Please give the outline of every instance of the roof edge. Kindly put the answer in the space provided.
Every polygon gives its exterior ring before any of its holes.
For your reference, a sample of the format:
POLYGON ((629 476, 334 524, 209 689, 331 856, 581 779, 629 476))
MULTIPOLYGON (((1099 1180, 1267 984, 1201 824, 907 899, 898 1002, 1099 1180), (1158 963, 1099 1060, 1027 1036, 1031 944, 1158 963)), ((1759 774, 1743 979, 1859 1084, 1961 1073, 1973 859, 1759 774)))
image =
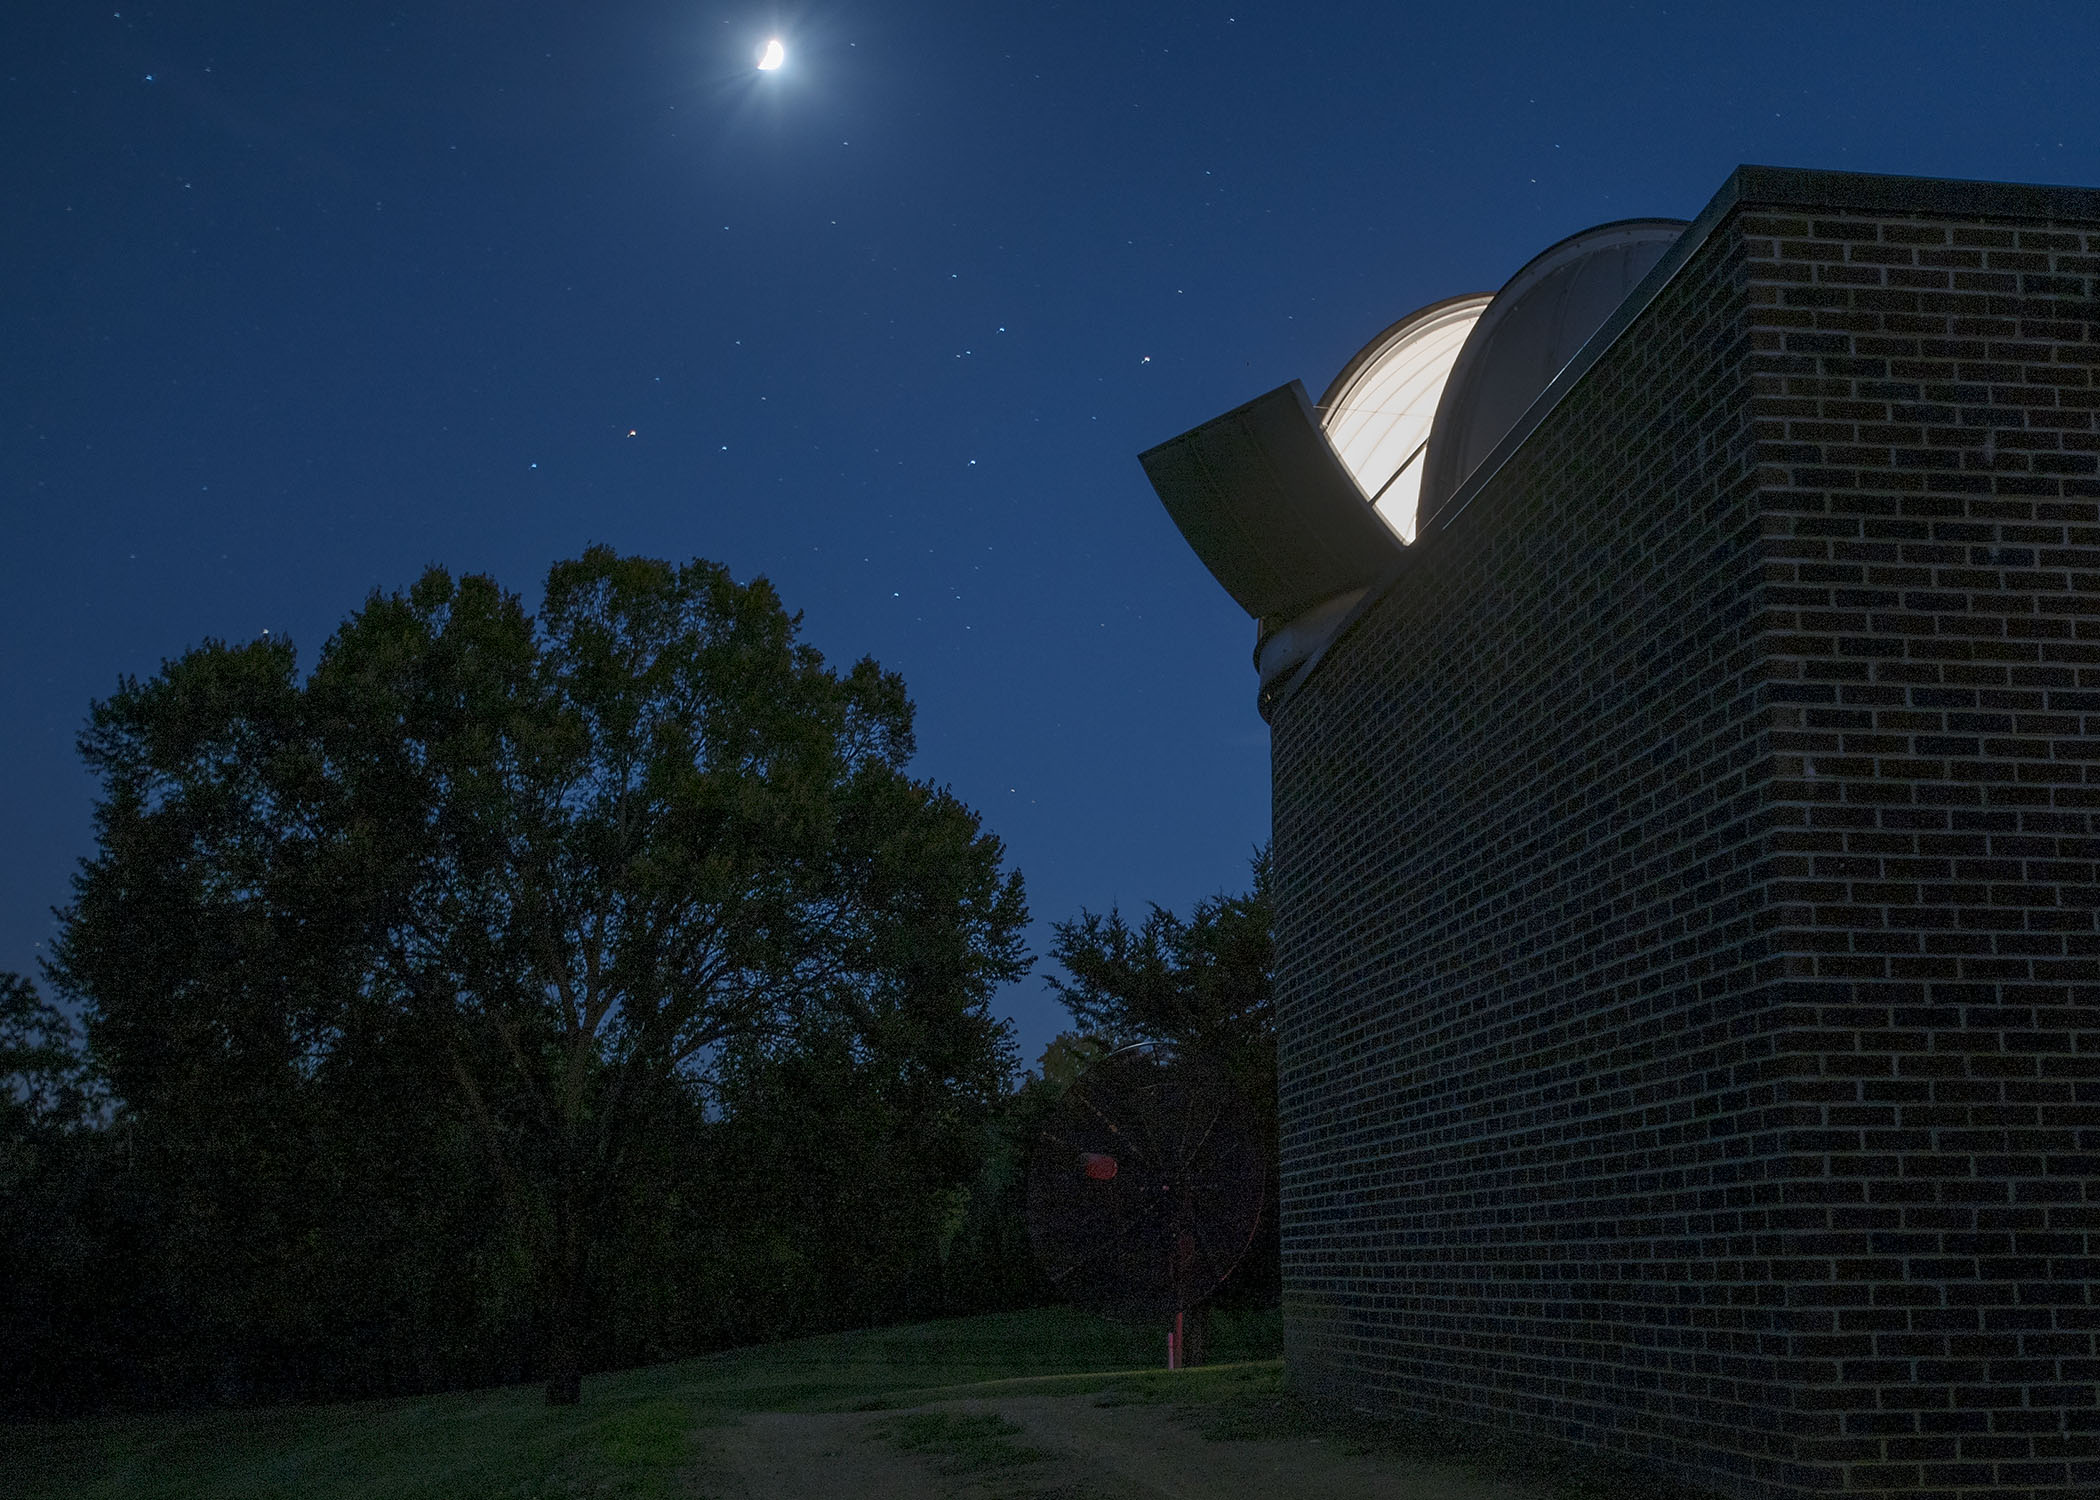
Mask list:
POLYGON ((1313 407, 1318 414, 1327 411, 1350 382, 1399 334, 1411 326, 1456 309, 1462 304, 1477 301, 1484 307, 1493 300, 1494 292, 1469 292, 1445 298, 1416 309, 1389 325, 1362 346, 1333 378, 1313 407))
MULTIPOLYGON (((1737 208, 1815 208, 1830 211, 1858 210, 2006 219, 2100 221, 2100 188, 2008 183, 1741 164, 1642 281, 1550 383, 1523 416, 1440 509, 1409 550, 1407 558, 1452 524, 1568 393, 1612 347, 1737 208)), ((1318 669, 1326 657, 1410 570, 1405 562, 1372 586, 1315 652, 1272 693, 1263 695, 1263 717, 1270 720, 1318 669)))
POLYGON ((1879 174, 1745 164, 1736 167, 1722 193, 1745 205, 1925 213, 1994 218, 2100 221, 2100 188, 1879 174))

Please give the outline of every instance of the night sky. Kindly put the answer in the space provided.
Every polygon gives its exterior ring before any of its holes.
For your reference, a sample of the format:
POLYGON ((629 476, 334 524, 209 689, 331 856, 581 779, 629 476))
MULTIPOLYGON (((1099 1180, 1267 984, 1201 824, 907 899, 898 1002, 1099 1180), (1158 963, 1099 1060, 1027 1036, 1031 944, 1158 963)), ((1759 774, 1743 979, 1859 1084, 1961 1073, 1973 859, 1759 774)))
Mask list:
MULTIPOLYGON (((404 587, 427 563, 490 573, 533 599, 548 563, 593 543, 769 576, 830 659, 872 655, 904 674, 919 708, 919 774, 951 784, 1006 842, 1043 926, 1082 907, 1176 905, 1241 884, 1268 822, 1267 733, 1255 711, 1251 626, 1176 536, 1134 454, 1294 376, 1315 393, 1367 338, 1425 301, 1495 286, 1549 242, 1615 217, 1694 215, 1738 162, 2100 185, 2100 5, 2070 4, 823 4, 778 8, 687 3, 167 6, 12 0, 0 34, 0 968, 34 969, 89 835, 91 788, 72 747, 90 700, 201 640, 287 633, 310 654, 371 589, 404 587), (753 66, 769 36, 788 49, 779 72, 753 66)), ((1034 978, 1005 999, 1031 1060, 1062 1017, 1034 978)))

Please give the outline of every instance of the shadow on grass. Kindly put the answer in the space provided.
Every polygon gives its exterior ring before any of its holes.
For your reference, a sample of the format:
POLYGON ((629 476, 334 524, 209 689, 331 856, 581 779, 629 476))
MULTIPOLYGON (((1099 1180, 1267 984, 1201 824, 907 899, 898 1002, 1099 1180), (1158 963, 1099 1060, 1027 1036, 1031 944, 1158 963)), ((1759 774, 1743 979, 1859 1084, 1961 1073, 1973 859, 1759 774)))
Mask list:
POLYGON ((1174 1415, 1212 1442, 1322 1439, 1336 1443, 1347 1454, 1385 1457, 1462 1468, 1481 1478, 1525 1487, 1560 1500, 1723 1500, 1714 1492, 1694 1487, 1649 1465, 1590 1450, 1474 1424, 1362 1413, 1340 1404, 1297 1396, 1281 1388, 1280 1379, 1273 1388, 1229 1394, 1209 1403, 1179 1403, 1174 1415))

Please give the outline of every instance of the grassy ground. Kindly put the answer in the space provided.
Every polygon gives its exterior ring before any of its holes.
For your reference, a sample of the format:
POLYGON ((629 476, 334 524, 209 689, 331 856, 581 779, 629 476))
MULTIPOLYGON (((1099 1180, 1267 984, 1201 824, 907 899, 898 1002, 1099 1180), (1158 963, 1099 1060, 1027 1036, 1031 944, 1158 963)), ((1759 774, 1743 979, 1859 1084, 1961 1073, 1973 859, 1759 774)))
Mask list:
MULTIPOLYGON (((407 1400, 95 1419, 65 1424, 0 1427, 0 1494, 27 1500, 251 1500, 295 1494, 315 1500, 436 1500, 468 1495, 521 1500, 672 1496, 694 1431, 754 1411, 879 1410, 988 1389, 1104 1390, 1117 1374, 1159 1365, 1164 1335, 1118 1325, 1065 1309, 1042 1309, 802 1340, 588 1379, 579 1408, 549 1409, 537 1387, 516 1387, 407 1400)), ((1217 1315, 1212 1357, 1223 1362, 1270 1358, 1281 1344, 1276 1314, 1217 1315)), ((917 1435, 927 1451, 946 1451, 962 1439, 944 1431, 917 1435)))
MULTIPOLYGON (((1222 1443, 1321 1438, 1345 1453, 1448 1465, 1509 1486, 1543 1492, 1560 1500, 1720 1500, 1715 1496, 1632 1462, 1479 1426, 1364 1414, 1333 1403, 1307 1399, 1286 1390, 1280 1358, 1213 1365, 1173 1375, 1158 1369, 1077 1376, 1050 1375, 920 1391, 897 1391, 879 1405, 904 1405, 974 1396, 1095 1394, 1097 1406, 1139 1404, 1166 1407, 1172 1419, 1190 1425, 1207 1440, 1222 1443)), ((889 1440, 912 1451, 948 1455, 950 1473, 1024 1464, 1034 1453, 1014 1441, 1018 1431, 998 1418, 931 1412, 900 1416, 889 1440)))
POLYGON ((515 1387, 409 1400, 110 1418, 0 1428, 0 1495, 28 1500, 250 1500, 291 1495, 318 1500, 564 1500, 582 1496, 642 1499, 689 1495, 689 1471, 707 1431, 756 1412, 894 1412, 875 1419, 880 1437, 949 1474, 994 1482, 1002 1471, 1019 1475, 1043 1456, 1011 1421, 987 1411, 913 1410, 936 1402, 1092 1394, 1095 1406, 1150 1405, 1216 1444, 1312 1438, 1341 1452, 1437 1463, 1559 1500, 1703 1500, 1694 1492, 1609 1461, 1470 1428, 1373 1418, 1302 1399, 1284 1389, 1277 1314, 1216 1315, 1210 1367, 1172 1374, 1159 1369, 1163 1338, 1064 1309, 1043 1309, 808 1339, 587 1379, 581 1407, 548 1409, 538 1387, 515 1387))
POLYGON ((963 1413, 948 1411, 912 1412, 888 1421, 885 1425, 889 1440, 903 1450, 940 1456, 945 1472, 973 1473, 989 1469, 1020 1467, 1044 1458, 1043 1450, 1015 1441, 1024 1429, 994 1413, 963 1413))
POLYGON ((1560 1500, 1720 1500, 1712 1492, 1687 1486, 1639 1464, 1588 1451, 1535 1441, 1487 1427, 1367 1415, 1331 1404, 1305 1400, 1282 1389, 1280 1380, 1196 1404, 1183 1404, 1176 1414, 1213 1442, 1258 1441, 1317 1436, 1340 1444, 1345 1452, 1443 1464, 1515 1486, 1539 1490, 1560 1500))

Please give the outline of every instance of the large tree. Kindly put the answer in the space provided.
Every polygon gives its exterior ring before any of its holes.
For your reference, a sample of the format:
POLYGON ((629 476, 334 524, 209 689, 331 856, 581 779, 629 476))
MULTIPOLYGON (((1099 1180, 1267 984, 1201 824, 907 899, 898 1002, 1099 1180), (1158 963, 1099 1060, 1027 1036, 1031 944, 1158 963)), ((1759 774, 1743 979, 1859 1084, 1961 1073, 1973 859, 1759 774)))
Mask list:
MULTIPOLYGON (((577 1400, 594 1266, 671 1102, 709 1104, 726 1066, 775 1040, 807 1034, 990 1034, 989 994, 1023 969, 1021 884, 973 813, 945 791, 908 775, 912 713, 901 680, 865 659, 842 673, 828 668, 764 580, 741 584, 710 562, 675 566, 596 549, 552 569, 537 613, 487 579, 429 571, 406 593, 373 596, 330 640, 303 681, 288 643, 206 644, 97 705, 82 747, 102 780, 97 851, 78 879, 53 974, 84 1003, 90 1037, 116 1092, 143 1119, 184 1119, 202 1136, 233 1094, 254 1128, 292 1140, 314 1126, 301 1084, 330 1071, 366 1078, 369 1108, 385 1109, 382 1084, 407 1078, 456 1099, 512 1209, 544 1311, 549 1401, 577 1400)), ((226 1146, 228 1162, 266 1175, 297 1153, 250 1135, 226 1146)))

